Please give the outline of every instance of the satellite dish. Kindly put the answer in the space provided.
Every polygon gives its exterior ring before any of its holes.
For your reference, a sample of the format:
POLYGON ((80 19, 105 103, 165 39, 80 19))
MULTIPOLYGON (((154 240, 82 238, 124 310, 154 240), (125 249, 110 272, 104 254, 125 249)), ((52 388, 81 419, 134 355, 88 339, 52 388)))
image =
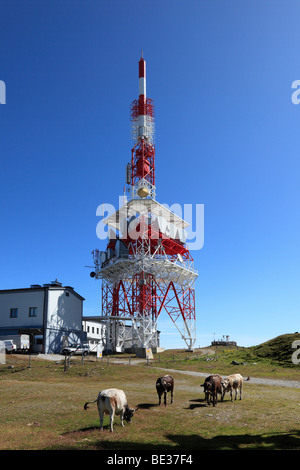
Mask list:
POLYGON ((117 257, 123 257, 127 255, 128 257, 128 249, 124 242, 120 239, 116 241, 115 248, 115 252, 117 257))
POLYGON ((106 252, 101 251, 100 254, 100 259, 101 263, 104 263, 106 260, 106 252))
POLYGON ((108 259, 111 259, 114 255, 114 250, 112 248, 108 248, 107 251, 107 255, 108 259))

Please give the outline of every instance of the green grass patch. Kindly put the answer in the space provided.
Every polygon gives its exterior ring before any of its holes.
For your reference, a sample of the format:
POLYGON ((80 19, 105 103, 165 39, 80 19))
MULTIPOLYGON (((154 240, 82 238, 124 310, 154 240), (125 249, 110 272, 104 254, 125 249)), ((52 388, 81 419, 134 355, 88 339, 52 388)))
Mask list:
POLYGON ((217 449, 300 449, 298 425, 300 389, 264 386, 246 382, 242 401, 231 402, 229 394, 215 407, 205 405, 202 387, 203 378, 176 372, 181 370, 200 371, 205 373, 218 372, 223 374, 235 371, 252 377, 299 378, 299 370, 272 364, 266 357, 252 365, 253 352, 239 348, 232 350, 219 348, 210 354, 195 350, 192 354, 181 350, 163 352, 147 365, 146 360, 134 366, 134 361, 128 362, 128 357, 120 355, 121 364, 117 363, 118 356, 96 361, 95 357, 86 359, 82 365, 80 358, 73 358, 68 369, 64 369, 64 361, 52 362, 33 357, 28 369, 28 357, 16 355, 7 357, 7 364, 0 366, 0 392, 1 449, 110 450, 136 450, 163 451, 217 449), (114 433, 109 432, 109 418, 105 417, 103 433, 99 431, 99 419, 96 404, 91 404, 88 410, 83 409, 84 403, 95 399, 100 390, 109 387, 123 388, 131 406, 141 405, 131 424, 121 427, 119 417, 115 418, 114 433), (171 374, 175 380, 174 404, 165 406, 159 406, 155 386, 157 377, 166 373, 167 369, 175 369, 171 374), (231 365, 232 358, 244 363, 238 366, 231 365))

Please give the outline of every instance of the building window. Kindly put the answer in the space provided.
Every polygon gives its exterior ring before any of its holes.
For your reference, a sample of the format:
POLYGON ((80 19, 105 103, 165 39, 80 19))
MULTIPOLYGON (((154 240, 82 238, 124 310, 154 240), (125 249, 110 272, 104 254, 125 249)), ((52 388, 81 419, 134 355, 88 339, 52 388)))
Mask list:
POLYGON ((90 329, 88 325, 87 327, 87 331, 89 334, 90 329))
POLYGON ((92 327, 92 332, 94 335, 94 327, 92 327))
POLYGON ((10 318, 17 318, 18 316, 18 308, 11 308, 10 311, 10 318))
POLYGON ((69 296, 69 292, 65 292, 65 295, 68 296, 69 296))
POLYGON ((29 310, 29 317, 36 317, 37 315, 37 307, 30 307, 29 310))

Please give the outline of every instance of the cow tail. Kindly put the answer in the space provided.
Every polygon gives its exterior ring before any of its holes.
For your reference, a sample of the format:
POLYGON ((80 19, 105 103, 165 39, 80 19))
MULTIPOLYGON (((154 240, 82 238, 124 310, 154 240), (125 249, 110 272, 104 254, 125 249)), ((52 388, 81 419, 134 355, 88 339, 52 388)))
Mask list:
POLYGON ((89 408, 88 407, 87 405, 91 403, 95 403, 98 399, 98 397, 96 400, 88 402, 85 403, 84 408, 85 410, 89 408))
POLYGON ((246 378, 244 378, 245 381, 249 381, 250 379, 249 375, 246 380, 246 378))

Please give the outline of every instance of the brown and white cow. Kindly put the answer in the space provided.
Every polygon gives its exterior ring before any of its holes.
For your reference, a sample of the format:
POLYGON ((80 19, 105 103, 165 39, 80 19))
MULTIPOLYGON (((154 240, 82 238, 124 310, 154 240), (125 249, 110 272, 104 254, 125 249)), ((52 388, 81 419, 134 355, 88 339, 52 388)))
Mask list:
POLYGON ((218 394, 222 395, 221 396, 221 402, 223 399, 223 381, 222 377, 218 374, 213 374, 215 375, 211 375, 206 378, 204 383, 200 385, 200 386, 204 388, 205 398, 207 402, 208 405, 210 405, 211 397, 212 397, 213 406, 217 405, 218 399, 218 394))
POLYGON ((128 405, 126 396, 123 390, 113 388, 107 389, 100 392, 96 400, 90 402, 86 402, 84 406, 85 411, 88 407, 87 404, 97 402, 98 409, 100 420, 100 430, 103 430, 103 414, 109 414, 110 418, 110 431, 113 432, 113 423, 115 415, 120 415, 121 425, 124 426, 123 417, 127 422, 131 422, 134 413, 137 409, 130 408, 128 405))
POLYGON ((238 391, 239 389, 240 395, 240 401, 242 398, 243 380, 250 380, 250 378, 244 379, 243 378, 240 374, 234 374, 227 376, 223 381, 223 396, 224 396, 226 392, 230 392, 231 400, 232 402, 233 400, 233 390, 235 390, 235 400, 237 399, 238 391))
POLYGON ((161 403, 161 397, 163 393, 164 395, 164 405, 166 406, 167 402, 166 397, 167 399, 167 394, 170 390, 171 394, 171 403, 172 405, 173 401, 174 379, 170 375, 166 375, 158 378, 156 382, 156 389, 158 394, 159 400, 159 406, 161 403))

